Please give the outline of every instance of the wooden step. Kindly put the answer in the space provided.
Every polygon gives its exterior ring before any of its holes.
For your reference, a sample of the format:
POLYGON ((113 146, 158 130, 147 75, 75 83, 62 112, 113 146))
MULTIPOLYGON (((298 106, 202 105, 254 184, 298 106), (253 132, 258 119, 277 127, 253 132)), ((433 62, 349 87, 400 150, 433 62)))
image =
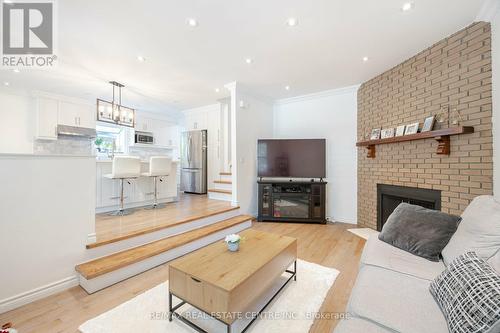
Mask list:
POLYGON ((224 180, 214 180, 213 182, 217 184, 232 184, 232 181, 224 180))
POLYGON ((208 192, 216 193, 231 194, 232 194, 232 191, 231 190, 217 189, 209 189, 208 192))
POLYGON ((240 215, 208 226, 196 229, 177 235, 166 238, 150 243, 113 254, 84 263, 77 265, 74 269, 87 280, 93 279, 107 273, 109 273, 124 267, 152 257, 175 248, 197 240, 225 229, 239 224, 252 219, 252 216, 246 215, 240 215))
POLYGON ((218 174, 223 175, 230 176, 233 174, 230 172, 221 172, 218 174))
MULTIPOLYGON (((119 218, 111 217, 100 217, 102 220, 107 219, 114 222, 119 225, 123 226, 124 230, 110 237, 100 237, 96 242, 87 244, 86 248, 91 249, 136 238, 138 243, 130 241, 126 248, 139 245, 170 236, 170 235, 188 230, 191 224, 207 224, 238 215, 239 206, 234 207, 223 207, 216 209, 204 210, 202 207, 195 210, 191 209, 194 215, 186 216, 182 216, 178 211, 174 211, 161 209, 155 212, 152 210, 145 210, 134 212, 134 214, 119 218), (137 224, 138 228, 133 229, 137 224), (147 225, 144 227, 140 226, 147 225)), ((116 248, 113 252, 124 250, 116 248)), ((114 231, 119 228, 113 227, 114 231)))

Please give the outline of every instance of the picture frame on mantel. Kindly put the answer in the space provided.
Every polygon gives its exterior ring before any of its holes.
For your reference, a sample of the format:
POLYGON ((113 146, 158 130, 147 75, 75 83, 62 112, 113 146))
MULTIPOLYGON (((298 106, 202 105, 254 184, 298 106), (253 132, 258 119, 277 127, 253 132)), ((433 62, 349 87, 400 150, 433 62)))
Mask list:
POLYGON ((405 135, 411 135, 416 134, 418 133, 419 123, 417 122, 418 123, 413 123, 406 126, 405 135))
POLYGON ((394 137, 394 128, 390 128, 388 129, 382 129, 381 134, 381 139, 391 138, 394 137))
POLYGON ((379 128, 375 128, 377 129, 372 129, 371 133, 370 140, 376 140, 380 139, 381 131, 381 129, 379 128))
POLYGON ((427 132, 432 131, 433 128, 435 123, 435 116, 430 116, 425 119, 423 126, 421 130, 421 132, 427 132))
POLYGON ((397 127, 396 130, 395 136, 397 137, 404 136, 405 134, 406 125, 401 125, 397 127))

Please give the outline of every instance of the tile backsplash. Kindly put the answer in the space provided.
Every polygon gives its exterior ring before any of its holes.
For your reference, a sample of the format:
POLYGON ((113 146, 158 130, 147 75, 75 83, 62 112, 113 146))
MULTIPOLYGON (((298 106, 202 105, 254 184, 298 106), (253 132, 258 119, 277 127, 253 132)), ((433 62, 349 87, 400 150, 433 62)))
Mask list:
POLYGON ((93 140, 88 138, 70 137, 60 137, 56 140, 35 140, 34 145, 34 154, 41 155, 63 155, 86 156, 95 156, 95 150, 93 144, 93 140))

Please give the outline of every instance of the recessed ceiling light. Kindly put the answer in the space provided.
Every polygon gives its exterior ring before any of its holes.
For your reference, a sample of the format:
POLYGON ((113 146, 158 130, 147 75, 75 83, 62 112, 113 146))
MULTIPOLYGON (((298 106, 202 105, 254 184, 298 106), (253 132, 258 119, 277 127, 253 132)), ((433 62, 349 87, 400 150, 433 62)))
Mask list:
POLYGON ((187 20, 187 24, 192 27, 196 27, 198 25, 198 21, 196 19, 192 18, 188 18, 187 20))
POLYGON ((290 90, 290 86, 286 85, 288 86, 285 86, 285 90, 290 90))
POLYGON ((252 58, 246 58, 245 61, 247 64, 251 64, 253 62, 252 58))
POLYGON ((137 56, 137 60, 140 62, 144 62, 147 60, 142 56, 137 56))
POLYGON ((297 25, 298 25, 298 21, 297 18, 291 17, 287 19, 286 24, 291 27, 293 27, 297 25))
POLYGON ((401 10, 405 12, 405 11, 409 11, 409 10, 413 9, 414 5, 414 3, 412 2, 406 2, 408 3, 404 3, 401 9, 401 10))
POLYGON ((18 73, 21 71, 18 69, 14 69, 13 71, 14 73, 18 73))
POLYGON ((369 60, 368 57, 364 56, 366 57, 363 57, 363 61, 366 62, 369 60))
POLYGON ((5 87, 6 86, 9 86, 11 84, 8 82, 4 82, 5 87))
POLYGON ((220 89, 219 88, 215 88, 215 92, 218 93, 220 92, 220 89))

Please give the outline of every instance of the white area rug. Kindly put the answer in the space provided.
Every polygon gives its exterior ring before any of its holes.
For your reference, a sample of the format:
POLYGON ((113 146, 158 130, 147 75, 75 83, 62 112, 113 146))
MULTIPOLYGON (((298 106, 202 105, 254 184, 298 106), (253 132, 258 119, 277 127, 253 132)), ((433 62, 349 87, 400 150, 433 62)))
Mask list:
MULTIPOLYGON (((291 281, 265 310, 262 317, 256 320, 247 332, 260 333, 277 333, 281 332, 292 333, 302 333, 308 331, 328 292, 339 274, 338 270, 299 260, 297 264, 297 281, 291 281)), ((82 324, 78 329, 83 333, 191 333, 195 331, 174 317, 173 322, 168 322, 168 281, 155 287, 107 312, 82 324)), ((209 332, 226 332, 226 327, 216 320, 203 315, 188 305, 184 305, 180 310, 198 325, 209 332)), ((262 307, 272 295, 282 284, 285 279, 278 282, 258 306, 262 307)), ((248 321, 239 320, 234 323, 232 328, 235 333, 240 331, 248 321)), ((180 301, 174 297, 174 305, 180 301)))
POLYGON ((353 229, 348 229, 348 231, 358 236, 367 240, 372 235, 377 235, 378 237, 379 232, 369 228, 357 228, 353 229))

